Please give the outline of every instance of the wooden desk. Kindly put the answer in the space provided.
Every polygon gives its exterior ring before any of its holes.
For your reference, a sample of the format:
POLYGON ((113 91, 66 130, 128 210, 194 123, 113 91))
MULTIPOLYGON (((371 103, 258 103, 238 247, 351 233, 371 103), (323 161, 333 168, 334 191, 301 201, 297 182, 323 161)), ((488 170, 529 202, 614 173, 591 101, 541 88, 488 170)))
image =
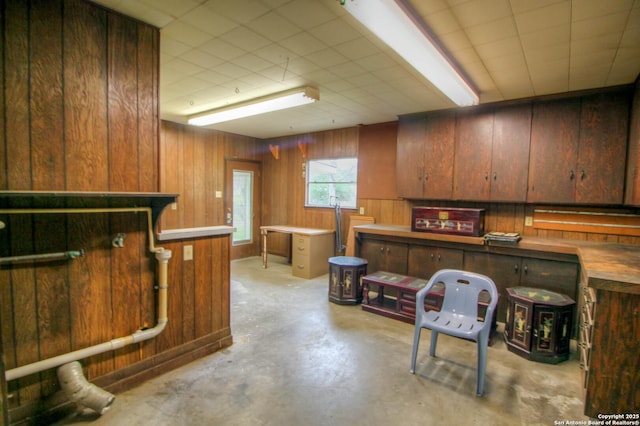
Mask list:
POLYGON ((262 244, 262 259, 264 268, 268 268, 268 261, 267 244, 269 232, 277 232, 291 235, 292 267, 292 275, 304 278, 312 278, 323 274, 328 273, 328 259, 334 256, 335 250, 335 231, 326 229, 318 229, 299 227, 274 225, 272 226, 261 226, 262 244))

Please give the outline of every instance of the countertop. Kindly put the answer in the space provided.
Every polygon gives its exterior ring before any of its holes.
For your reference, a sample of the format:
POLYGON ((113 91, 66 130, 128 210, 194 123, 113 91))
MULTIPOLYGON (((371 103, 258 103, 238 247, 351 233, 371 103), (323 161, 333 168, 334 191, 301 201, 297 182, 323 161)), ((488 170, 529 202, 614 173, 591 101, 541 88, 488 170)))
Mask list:
MULTIPOLYGON (((514 248, 551 253, 572 254, 578 257, 583 274, 587 281, 588 286, 598 289, 625 293, 640 294, 640 245, 630 245, 613 243, 560 239, 551 239, 535 237, 523 237, 518 244, 510 245, 514 248)), ((392 235, 410 238, 451 242, 464 244, 483 245, 485 240, 481 237, 469 237, 418 232, 412 232, 410 226, 375 224, 373 225, 363 225, 354 227, 355 232, 371 233, 381 235, 392 235)))

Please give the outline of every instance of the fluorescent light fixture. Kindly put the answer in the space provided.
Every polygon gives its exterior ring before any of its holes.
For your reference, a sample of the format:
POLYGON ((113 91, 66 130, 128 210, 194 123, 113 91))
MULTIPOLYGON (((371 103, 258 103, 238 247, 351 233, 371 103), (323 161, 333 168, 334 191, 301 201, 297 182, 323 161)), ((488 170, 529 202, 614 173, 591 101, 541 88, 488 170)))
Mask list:
POLYGON ((188 124, 199 126, 204 126, 222 122, 284 109, 312 103, 319 100, 319 92, 316 88, 308 87, 302 87, 259 98, 202 113, 189 117, 188 124))
POLYGON ((394 0, 347 0, 342 2, 349 13, 374 34, 396 52, 443 93, 459 106, 467 106, 479 104, 478 96, 474 91, 464 80, 450 62, 432 42, 423 26, 419 25, 409 13, 407 8, 398 1, 394 0))

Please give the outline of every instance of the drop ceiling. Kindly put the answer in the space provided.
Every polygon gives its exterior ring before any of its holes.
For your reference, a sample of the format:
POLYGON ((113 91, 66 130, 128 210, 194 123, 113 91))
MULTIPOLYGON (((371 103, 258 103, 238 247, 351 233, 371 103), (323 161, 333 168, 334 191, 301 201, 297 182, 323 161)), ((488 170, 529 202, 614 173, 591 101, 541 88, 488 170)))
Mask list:
MULTIPOLYGON (((392 121, 402 114, 451 108, 456 106, 343 10, 339 0, 98 0, 94 2, 160 28, 161 40, 160 80, 160 110, 162 119, 185 124, 189 115, 300 86, 314 86, 320 90, 320 101, 314 104, 210 126, 218 130, 260 138, 265 138, 392 121)), ((640 0, 407 0, 478 93, 484 103, 633 83, 640 73, 640 0)))

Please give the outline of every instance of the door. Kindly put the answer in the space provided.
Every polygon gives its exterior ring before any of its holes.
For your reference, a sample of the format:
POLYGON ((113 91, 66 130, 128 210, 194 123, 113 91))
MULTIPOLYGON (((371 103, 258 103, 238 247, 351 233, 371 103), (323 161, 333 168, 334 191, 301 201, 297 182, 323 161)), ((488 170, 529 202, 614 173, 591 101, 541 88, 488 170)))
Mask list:
POLYGON ((261 167, 260 163, 248 161, 226 160, 225 187, 225 220, 226 224, 235 228, 232 239, 231 254, 231 260, 260 255, 260 232, 259 228, 261 197, 261 167))

